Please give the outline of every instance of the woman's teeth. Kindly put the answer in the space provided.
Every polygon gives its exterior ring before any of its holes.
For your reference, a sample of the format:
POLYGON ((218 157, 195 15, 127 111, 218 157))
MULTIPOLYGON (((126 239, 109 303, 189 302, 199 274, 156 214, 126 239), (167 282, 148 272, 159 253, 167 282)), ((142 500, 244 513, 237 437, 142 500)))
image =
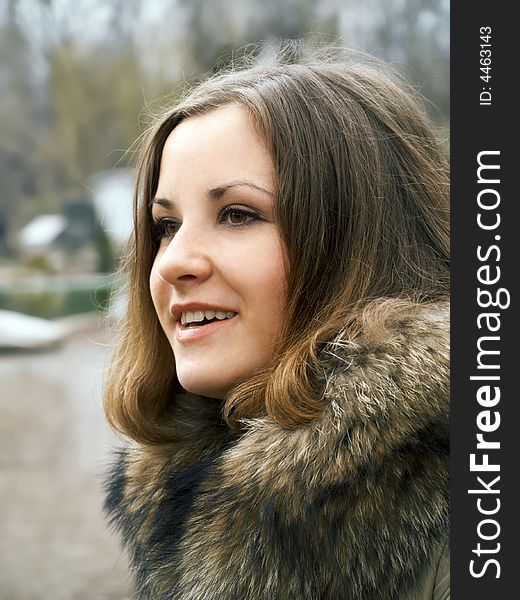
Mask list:
POLYGON ((185 312, 181 313, 181 324, 185 326, 193 323, 197 323, 201 322, 205 320, 210 321, 216 318, 216 319, 220 320, 229 319, 235 316, 237 313, 232 311, 228 312, 207 310, 208 311, 203 311, 185 312))

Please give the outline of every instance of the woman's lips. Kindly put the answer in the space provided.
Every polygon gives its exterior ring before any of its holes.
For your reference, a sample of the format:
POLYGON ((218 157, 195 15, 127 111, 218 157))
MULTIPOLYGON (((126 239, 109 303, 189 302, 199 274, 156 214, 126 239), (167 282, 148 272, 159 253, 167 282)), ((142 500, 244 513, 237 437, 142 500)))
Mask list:
POLYGON ((237 319, 238 314, 233 317, 218 321, 214 321, 204 325, 185 327, 179 322, 177 323, 176 336, 178 343, 188 343, 199 339, 215 332, 222 328, 230 325, 237 319))

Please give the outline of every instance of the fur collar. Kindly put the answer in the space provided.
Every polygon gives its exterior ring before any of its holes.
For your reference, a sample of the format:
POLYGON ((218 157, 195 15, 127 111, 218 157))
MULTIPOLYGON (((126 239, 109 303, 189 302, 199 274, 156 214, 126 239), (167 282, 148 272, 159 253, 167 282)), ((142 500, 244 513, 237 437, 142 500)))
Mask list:
POLYGON ((181 433, 176 444, 150 448, 130 448, 121 452, 108 478, 106 509, 128 548, 136 580, 137 598, 151 600, 292 600, 394 600, 412 590, 448 535, 449 491, 449 310, 447 305, 413 309, 400 316, 379 339, 365 333, 350 341, 340 336, 322 351, 325 412, 310 425, 296 430, 284 430, 267 418, 252 420, 241 437, 233 439, 220 419, 218 402, 189 396, 177 405, 175 418, 181 433))

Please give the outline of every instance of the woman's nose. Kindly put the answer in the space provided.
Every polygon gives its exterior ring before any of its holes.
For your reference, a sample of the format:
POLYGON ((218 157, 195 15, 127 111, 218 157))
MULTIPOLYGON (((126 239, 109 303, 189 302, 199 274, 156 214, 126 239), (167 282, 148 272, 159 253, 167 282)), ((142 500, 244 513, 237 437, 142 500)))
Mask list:
POLYGON ((211 260, 208 253, 209 247, 207 236, 197 229, 183 224, 164 250, 159 250, 155 265, 160 278, 171 285, 175 285, 197 280, 202 281, 211 275, 211 260))

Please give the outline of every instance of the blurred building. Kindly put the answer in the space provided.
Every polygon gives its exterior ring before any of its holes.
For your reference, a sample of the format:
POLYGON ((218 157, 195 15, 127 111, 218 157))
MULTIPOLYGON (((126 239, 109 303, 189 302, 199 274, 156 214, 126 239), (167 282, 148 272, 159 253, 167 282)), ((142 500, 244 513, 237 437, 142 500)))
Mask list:
POLYGON ((109 272, 114 270, 116 257, 128 239, 132 228, 132 202, 135 174, 133 169, 123 168, 102 171, 95 174, 89 183, 91 194, 85 197, 66 200, 60 213, 37 215, 18 232, 18 247, 23 263, 40 270, 52 272, 78 272, 82 273, 109 272))
POLYGON ((95 209, 100 221, 102 228, 116 248, 121 248, 127 241, 132 230, 133 222, 133 191, 135 180, 135 170, 130 168, 118 168, 99 172, 92 177, 90 181, 95 209))
POLYGON ((69 272, 90 273, 106 269, 99 269, 104 259, 101 255, 103 250, 99 222, 92 203, 89 198, 80 198, 67 202, 64 206, 61 213, 38 215, 19 231, 18 238, 18 246, 23 263, 39 270, 51 272, 69 272))

